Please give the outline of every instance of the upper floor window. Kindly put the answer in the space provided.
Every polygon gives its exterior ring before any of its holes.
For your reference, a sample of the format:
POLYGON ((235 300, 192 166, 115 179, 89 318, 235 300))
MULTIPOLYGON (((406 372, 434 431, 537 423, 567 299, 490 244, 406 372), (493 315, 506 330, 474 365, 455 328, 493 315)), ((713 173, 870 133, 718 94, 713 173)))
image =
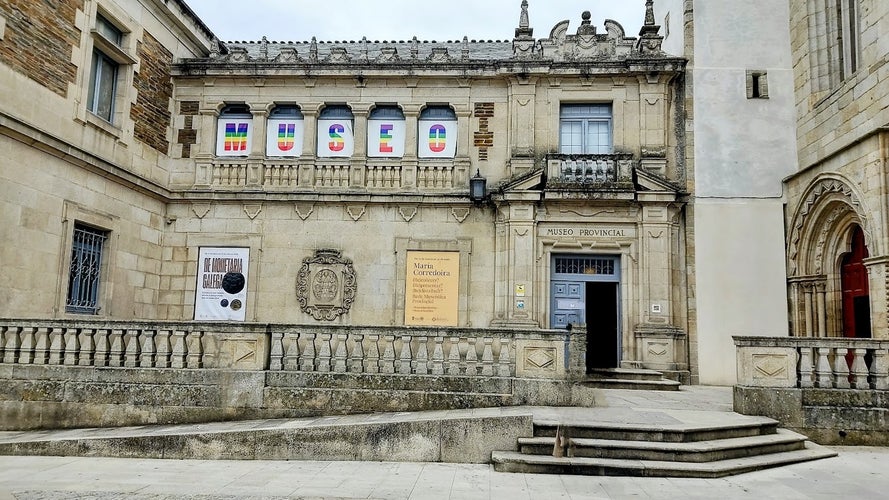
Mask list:
POLYGON ((609 154, 613 152, 612 135, 612 108, 610 104, 562 104, 560 112, 560 154, 609 154))
POLYGON ((400 108, 394 105, 379 105, 370 112, 368 119, 367 146, 368 145, 367 153, 369 157, 404 157, 406 132, 404 115, 400 108))
POLYGON ((248 106, 241 104, 234 104, 225 106, 220 113, 218 121, 216 153, 217 156, 245 156, 250 153, 252 146, 252 137, 253 117, 248 106))
POLYGON ((837 17, 839 49, 839 54, 841 58, 841 78, 845 79, 858 70, 860 53, 860 31, 859 22, 860 8, 859 6, 860 0, 837 0, 837 17))
POLYGON ((456 154, 458 124, 456 115, 452 108, 442 105, 430 105, 422 110, 418 122, 418 157, 423 158, 454 158, 456 154))
POLYGON ((345 105, 328 105, 319 114, 317 131, 318 135, 317 152, 317 157, 351 157, 354 150, 354 131, 353 126, 354 118, 350 108, 345 105))
POLYGON ((294 105, 278 105, 270 112, 267 127, 267 155, 271 157, 296 157, 301 155, 303 146, 304 118, 299 107, 294 105))
POLYGON ((114 59, 107 49, 109 44, 120 48, 124 33, 99 13, 96 18, 95 32, 97 41, 93 50, 88 97, 88 110, 109 122, 113 122, 114 109, 120 63, 114 59), (98 43, 99 39, 105 43, 98 43))
POLYGON ((72 250, 69 275, 69 284, 66 299, 66 313, 97 314, 100 308, 99 303, 99 289, 101 276, 104 245, 108 235, 107 231, 93 228, 77 222, 74 227, 72 243, 72 250))

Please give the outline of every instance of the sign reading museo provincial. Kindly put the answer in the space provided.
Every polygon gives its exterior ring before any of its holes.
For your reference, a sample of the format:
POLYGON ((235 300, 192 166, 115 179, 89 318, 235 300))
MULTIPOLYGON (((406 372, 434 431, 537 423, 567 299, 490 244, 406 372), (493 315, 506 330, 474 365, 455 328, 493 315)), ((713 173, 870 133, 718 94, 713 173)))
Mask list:
POLYGON ((407 256, 405 303, 405 325, 430 326, 458 326, 459 276, 459 252, 408 251, 407 256))
POLYGON ((249 248, 207 247, 202 247, 199 252, 194 320, 244 321, 246 316, 247 277, 249 258, 249 248))

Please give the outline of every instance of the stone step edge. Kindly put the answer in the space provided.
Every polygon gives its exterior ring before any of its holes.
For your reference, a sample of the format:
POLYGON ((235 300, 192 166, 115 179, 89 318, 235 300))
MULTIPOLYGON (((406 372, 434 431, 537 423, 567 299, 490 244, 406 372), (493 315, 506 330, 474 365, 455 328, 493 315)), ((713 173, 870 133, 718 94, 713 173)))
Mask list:
POLYGON ((771 427, 777 428, 779 421, 766 417, 748 417, 753 420, 747 422, 733 423, 721 425, 707 425, 677 424, 671 425, 616 422, 577 422, 567 423, 559 421, 535 419, 533 423, 535 428, 549 428, 560 427, 564 429, 602 430, 608 432, 620 431, 650 433, 676 433, 683 434, 707 432, 730 431, 736 429, 742 429, 747 430, 756 428, 771 427))
MULTIPOLYGON (((778 429, 778 433, 746 437, 728 438, 702 441, 680 442, 640 441, 579 438, 567 438, 568 446, 574 445, 579 448, 628 449, 644 451, 674 451, 684 453, 703 453, 749 447, 777 444, 788 444, 807 441, 807 437, 785 429, 778 429)), ((518 438, 519 445, 542 446, 553 447, 555 443, 555 437, 533 437, 531 438, 518 438)))
POLYGON ((644 385, 661 386, 678 387, 682 385, 679 382, 667 379, 648 380, 638 379, 608 378, 596 378, 592 379, 587 379, 578 383, 581 385, 593 385, 600 384, 611 385, 622 384, 644 386, 644 385))
POLYGON ((677 462, 618 459, 606 459, 579 457, 554 457, 543 455, 526 455, 519 452, 496 451, 491 454, 495 470, 502 472, 517 472, 534 473, 528 469, 539 468, 539 473, 567 474, 612 475, 657 477, 697 477, 706 478, 721 477, 774 467, 838 456, 837 452, 807 441, 805 449, 793 451, 701 463, 689 462, 677 462))

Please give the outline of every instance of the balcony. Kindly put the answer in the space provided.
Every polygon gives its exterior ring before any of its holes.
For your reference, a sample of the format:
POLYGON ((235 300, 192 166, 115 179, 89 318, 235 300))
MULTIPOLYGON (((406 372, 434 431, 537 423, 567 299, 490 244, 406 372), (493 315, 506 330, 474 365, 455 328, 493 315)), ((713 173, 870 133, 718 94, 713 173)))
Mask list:
POLYGON ((548 154, 546 159, 548 183, 547 188, 551 189, 584 190, 588 189, 605 190, 632 190, 634 186, 633 181, 633 173, 636 163, 632 154, 596 154, 584 155, 548 154))

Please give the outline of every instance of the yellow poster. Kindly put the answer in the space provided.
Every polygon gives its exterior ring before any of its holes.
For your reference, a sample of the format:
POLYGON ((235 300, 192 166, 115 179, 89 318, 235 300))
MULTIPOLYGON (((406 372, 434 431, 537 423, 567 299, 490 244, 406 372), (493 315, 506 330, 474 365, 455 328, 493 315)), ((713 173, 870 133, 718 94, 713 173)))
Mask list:
POLYGON ((421 326, 458 326, 459 274, 459 252, 408 251, 407 256, 405 303, 405 324, 421 326))

